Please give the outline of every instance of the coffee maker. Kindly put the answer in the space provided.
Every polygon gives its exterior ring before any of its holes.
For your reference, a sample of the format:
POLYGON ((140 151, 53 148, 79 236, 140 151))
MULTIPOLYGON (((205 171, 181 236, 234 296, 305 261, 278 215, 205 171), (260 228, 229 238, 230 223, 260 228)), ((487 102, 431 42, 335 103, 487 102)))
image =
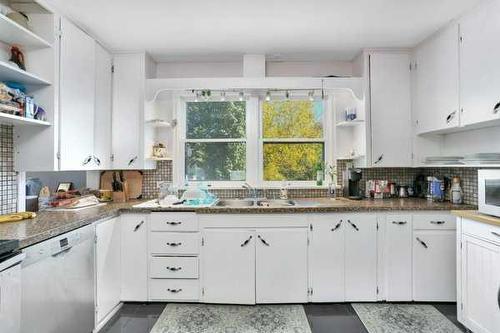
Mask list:
POLYGON ((362 192, 360 185, 362 177, 362 173, 361 169, 349 168, 343 171, 343 196, 353 200, 359 200, 363 199, 362 192))

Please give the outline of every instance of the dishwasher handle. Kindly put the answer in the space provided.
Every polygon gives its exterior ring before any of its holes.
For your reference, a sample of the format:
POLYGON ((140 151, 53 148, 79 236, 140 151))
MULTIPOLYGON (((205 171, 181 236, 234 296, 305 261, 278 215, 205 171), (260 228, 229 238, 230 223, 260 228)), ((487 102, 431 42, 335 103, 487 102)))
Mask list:
POLYGON ((67 246, 63 248, 62 247, 60 251, 56 252, 51 255, 52 257, 56 257, 62 254, 70 251, 71 250, 73 246, 67 246))

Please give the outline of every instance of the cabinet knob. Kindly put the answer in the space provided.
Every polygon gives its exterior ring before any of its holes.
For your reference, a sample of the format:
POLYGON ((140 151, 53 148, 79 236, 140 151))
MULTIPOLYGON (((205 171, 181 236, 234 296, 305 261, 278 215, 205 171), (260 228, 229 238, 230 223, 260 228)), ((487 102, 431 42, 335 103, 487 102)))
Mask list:
POLYGON ((423 247, 427 249, 428 247, 428 245, 423 241, 421 239, 417 237, 416 239, 423 247))
POLYGON ((498 114, 500 111, 500 102, 499 102, 494 106, 493 111, 494 114, 498 114))
POLYGON ((445 221, 430 221, 431 224, 440 225, 445 224, 445 221))
POLYGON ((392 221, 393 224, 399 225, 403 225, 407 224, 407 221, 392 221))
POLYGON ((135 226, 134 231, 135 232, 137 232, 144 223, 144 221, 141 221, 140 223, 135 226))
POLYGON ((251 240, 253 237, 251 234, 248 239, 244 241, 241 245, 241 247, 243 247, 247 245, 248 245, 248 244, 251 240))
POLYGON ((182 224, 182 222, 174 222, 176 221, 172 222, 168 221, 166 223, 167 225, 171 225, 174 226, 182 224))
POLYGON ((333 229, 332 227, 331 231, 335 231, 339 229, 340 228, 343 221, 344 220, 340 220, 339 224, 338 222, 337 224, 333 229))
POLYGON ((181 288, 177 289, 171 289, 169 288, 166 290, 172 293, 178 293, 182 291, 182 290, 181 288))
POLYGON ((182 267, 173 267, 167 266, 166 269, 174 272, 182 270, 182 267))
POLYGON ((176 247, 182 245, 182 244, 181 242, 173 243, 168 242, 168 243, 165 244, 172 247, 176 247))
POLYGON ((96 164, 96 165, 100 166, 101 162, 99 158, 98 157, 94 155, 93 158, 93 159, 96 164))
POLYGON ((88 156, 83 160, 82 165, 84 166, 88 164, 92 159, 92 156, 90 155, 88 156))
POLYGON ((384 155, 382 155, 384 154, 380 155, 374 163, 375 164, 376 164, 380 163, 383 159, 384 155))
POLYGON ((446 122, 448 125, 455 116, 457 112, 456 110, 454 111, 448 115, 446 119, 446 122))
POLYGON ((267 246, 270 246, 270 244, 264 239, 259 235, 258 236, 258 237, 263 244, 267 246))
POLYGON ((137 160, 138 156, 133 157, 128 163, 128 166, 130 166, 137 160))
POLYGON ((349 220, 346 221, 357 231, 359 231, 359 229, 356 224, 353 223, 349 220))

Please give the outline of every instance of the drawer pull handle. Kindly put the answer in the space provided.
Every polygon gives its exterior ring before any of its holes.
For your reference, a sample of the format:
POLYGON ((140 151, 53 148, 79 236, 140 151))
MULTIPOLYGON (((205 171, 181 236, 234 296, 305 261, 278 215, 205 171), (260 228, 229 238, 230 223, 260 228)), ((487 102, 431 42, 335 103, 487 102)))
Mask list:
POLYGON ((241 244, 241 247, 243 247, 247 245, 248 245, 248 244, 251 240, 253 238, 252 234, 250 237, 241 244))
POLYGON ((494 114, 498 114, 500 111, 500 102, 499 102, 494 106, 493 111, 494 114))
POLYGON ((448 115, 446 119, 446 123, 449 124, 453 118, 454 118, 457 113, 457 111, 454 111, 448 115))
POLYGON ((500 237, 500 234, 496 232, 491 232, 491 234, 497 237, 500 237))
POLYGON ((171 289, 169 288, 166 290, 172 293, 178 293, 182 291, 182 290, 181 288, 177 289, 171 289))
POLYGON ((335 227, 331 229, 331 231, 335 231, 339 229, 341 227, 343 220, 340 220, 340 221, 335 227))
POLYGON ((134 231, 135 232, 137 232, 144 223, 144 221, 141 221, 140 223, 135 226, 134 231))
POLYGON ((166 269, 167 269, 174 272, 182 270, 182 267, 173 267, 167 266, 166 269))
POLYGON ((423 241, 421 239, 417 237, 416 239, 423 247, 427 249, 428 247, 428 245, 423 241))
POLYGON ((384 155, 382 155, 384 154, 380 155, 374 163, 374 164, 378 164, 378 163, 382 162, 384 155))
POLYGON ((182 224, 182 222, 166 222, 167 225, 171 225, 174 226, 182 224))
POLYGON ((440 225, 445 224, 445 221, 430 221, 431 225, 432 224, 440 225))
POLYGON ((407 221, 392 221, 393 224, 399 225, 403 225, 407 224, 407 221))
POLYGON ((356 225, 356 224, 353 223, 349 220, 346 221, 357 231, 359 231, 359 229, 356 225))
POLYGON ((182 245, 182 244, 181 242, 173 243, 168 242, 168 243, 165 244, 172 247, 176 247, 182 245))

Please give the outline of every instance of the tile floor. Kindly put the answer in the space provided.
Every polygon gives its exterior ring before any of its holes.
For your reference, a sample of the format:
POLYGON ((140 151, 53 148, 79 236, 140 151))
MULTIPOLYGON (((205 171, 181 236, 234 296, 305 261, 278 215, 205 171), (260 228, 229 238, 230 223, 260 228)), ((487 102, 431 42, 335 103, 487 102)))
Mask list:
MULTIPOLYGON (((304 306, 313 333, 368 333, 353 309, 349 304, 337 303, 339 304, 308 304, 304 306)), ((117 314, 100 333, 149 333, 154 324, 166 305, 165 303, 151 303, 147 304, 139 303, 126 303, 117 314)), ((435 303, 434 306, 450 320, 458 326, 465 333, 465 329, 458 322, 456 318, 456 305, 447 303, 435 303)))

